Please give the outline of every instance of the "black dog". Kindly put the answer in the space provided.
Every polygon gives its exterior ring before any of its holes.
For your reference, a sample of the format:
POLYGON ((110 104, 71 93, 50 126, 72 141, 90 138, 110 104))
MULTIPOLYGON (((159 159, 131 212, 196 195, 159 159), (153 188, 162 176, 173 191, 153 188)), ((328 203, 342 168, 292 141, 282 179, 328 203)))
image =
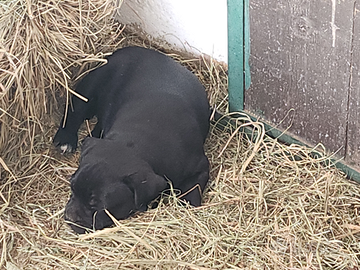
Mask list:
POLYGON ((97 116, 98 122, 92 132, 92 137, 88 137, 84 140, 79 168, 71 178, 72 195, 65 209, 65 218, 76 232, 84 233, 86 228, 102 229, 113 223, 104 210, 106 209, 117 219, 128 218, 133 212, 146 210, 147 204, 157 197, 160 193, 169 187, 169 179, 174 188, 180 190, 184 200, 197 207, 201 204, 201 196, 209 177, 209 164, 202 147, 209 131, 209 106, 204 88, 193 74, 169 57, 155 51, 138 47, 128 47, 119 50, 109 57, 107 64, 89 73, 77 86, 77 92, 88 99, 87 103, 76 97, 72 98, 73 110, 68 111, 65 128, 61 125, 54 138, 54 144, 64 151, 73 151, 77 146, 77 131, 84 120, 97 116))

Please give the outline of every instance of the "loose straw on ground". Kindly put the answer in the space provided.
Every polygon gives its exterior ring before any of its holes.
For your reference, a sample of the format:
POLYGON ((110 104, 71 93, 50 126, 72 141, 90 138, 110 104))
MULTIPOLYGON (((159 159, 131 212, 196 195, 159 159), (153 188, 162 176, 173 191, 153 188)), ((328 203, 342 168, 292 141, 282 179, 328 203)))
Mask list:
MULTIPOLYGON (((62 213, 70 194, 68 178, 76 170, 79 154, 61 156, 52 146, 51 140, 62 115, 56 104, 57 97, 67 93, 66 86, 71 87, 79 74, 93 67, 89 62, 100 64, 100 51, 110 52, 124 36, 117 24, 102 21, 113 11, 110 1, 74 1, 46 2, 30 1, 7 1, 0 4, 0 34, 1 38, 0 65, 1 99, 0 233, 1 251, 0 268, 13 269, 265 269, 337 269, 354 270, 360 268, 360 186, 346 180, 342 173, 329 165, 324 167, 327 157, 316 159, 311 154, 312 150, 295 145, 285 146, 266 136, 261 123, 253 122, 245 115, 240 115, 234 126, 213 126, 206 144, 206 153, 211 164, 211 179, 201 207, 194 208, 178 205, 176 196, 165 197, 159 201, 159 207, 115 223, 114 227, 82 236, 75 235, 63 220, 62 213), (252 136, 243 136, 244 126, 253 131, 252 136)), ((212 60, 198 59, 185 59, 172 55, 195 73, 206 87, 211 105, 225 113, 227 101, 227 78, 222 66, 212 60)), ((158 48, 153 43, 128 33, 124 45, 135 44, 158 48)), ((85 125, 80 136, 87 134, 85 125)))

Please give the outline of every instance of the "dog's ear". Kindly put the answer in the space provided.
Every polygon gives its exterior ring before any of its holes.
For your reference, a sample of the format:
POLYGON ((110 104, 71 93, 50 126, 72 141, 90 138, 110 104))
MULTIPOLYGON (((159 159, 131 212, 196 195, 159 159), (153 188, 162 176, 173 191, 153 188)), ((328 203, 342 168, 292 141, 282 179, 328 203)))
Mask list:
POLYGON ((125 182, 134 193, 135 204, 138 210, 146 210, 147 204, 152 200, 156 198, 161 192, 167 188, 168 182, 162 177, 158 175, 153 172, 146 173, 148 174, 137 173, 133 174, 125 179, 125 182))

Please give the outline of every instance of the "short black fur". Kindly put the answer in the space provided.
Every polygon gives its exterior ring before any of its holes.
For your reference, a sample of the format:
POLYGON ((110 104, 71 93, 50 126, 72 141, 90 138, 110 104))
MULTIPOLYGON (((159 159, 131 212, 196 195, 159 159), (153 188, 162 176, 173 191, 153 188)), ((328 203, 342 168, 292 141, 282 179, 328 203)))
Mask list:
POLYGON ((202 194, 209 177, 209 164, 204 152, 203 146, 209 130, 209 106, 204 88, 193 74, 169 57, 155 51, 138 47, 128 47, 119 50, 109 57, 107 64, 89 73, 77 86, 76 91, 89 100, 87 103, 76 97, 72 97, 73 110, 68 110, 65 127, 62 127, 63 119, 54 138, 54 144, 64 151, 73 151, 77 146, 78 137, 77 132, 84 120, 97 116, 98 122, 92 132, 92 137, 88 137, 84 140, 79 167, 71 179, 72 194, 65 211, 65 219, 69 221, 73 229, 80 233, 85 232, 85 228, 101 229, 111 225, 112 221, 104 211, 106 208, 116 219, 123 219, 138 211, 146 210, 147 204, 157 197, 161 192, 168 188, 168 179, 172 182, 173 187, 185 193, 197 185, 199 186, 182 198, 195 206, 200 206, 202 194))

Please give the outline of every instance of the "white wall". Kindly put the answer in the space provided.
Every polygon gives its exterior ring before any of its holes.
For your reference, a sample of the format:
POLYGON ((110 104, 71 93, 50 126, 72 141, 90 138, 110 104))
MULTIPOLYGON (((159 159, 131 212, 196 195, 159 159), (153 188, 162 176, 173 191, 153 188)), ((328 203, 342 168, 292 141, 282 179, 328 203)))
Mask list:
POLYGON ((227 62, 227 0, 124 0, 119 12, 119 21, 126 24, 134 24, 140 27, 140 29, 154 38, 166 41, 176 49, 196 54, 203 53, 211 56, 220 61, 227 62))

